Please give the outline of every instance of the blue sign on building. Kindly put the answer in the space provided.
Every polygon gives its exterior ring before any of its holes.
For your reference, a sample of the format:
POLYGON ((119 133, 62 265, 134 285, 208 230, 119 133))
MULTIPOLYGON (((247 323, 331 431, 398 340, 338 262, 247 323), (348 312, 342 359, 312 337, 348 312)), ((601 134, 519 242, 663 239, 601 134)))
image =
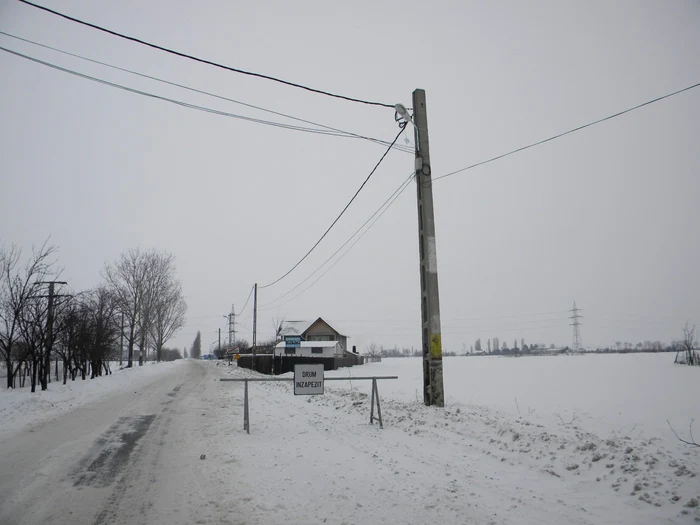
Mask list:
POLYGON ((291 336, 287 335, 289 336, 284 336, 285 346, 285 348, 299 348, 300 346, 301 340, 301 336, 291 336))

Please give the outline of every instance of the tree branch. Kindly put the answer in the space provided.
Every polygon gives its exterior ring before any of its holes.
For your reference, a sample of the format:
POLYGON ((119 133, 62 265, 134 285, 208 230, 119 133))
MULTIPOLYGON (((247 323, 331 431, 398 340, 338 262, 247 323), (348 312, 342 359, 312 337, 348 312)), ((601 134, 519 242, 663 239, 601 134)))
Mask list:
POLYGON ((690 424, 690 435, 691 441, 685 440, 679 436, 672 426, 669 420, 666 420, 669 427, 677 439, 683 443, 691 446, 700 447, 700 443, 695 442, 692 433, 692 427, 694 423, 694 418, 692 418, 690 424))

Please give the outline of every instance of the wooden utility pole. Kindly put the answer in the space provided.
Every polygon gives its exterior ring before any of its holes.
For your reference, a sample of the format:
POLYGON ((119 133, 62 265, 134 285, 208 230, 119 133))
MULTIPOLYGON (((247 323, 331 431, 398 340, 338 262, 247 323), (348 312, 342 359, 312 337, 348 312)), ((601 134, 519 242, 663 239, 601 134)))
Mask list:
POLYGON ((124 314, 125 313, 121 312, 121 322, 120 343, 120 367, 122 366, 123 362, 123 351, 124 329, 124 314))
POLYGON ((444 394, 439 296, 435 230, 428 128, 425 90, 417 89, 413 93, 413 118, 416 150, 415 157, 415 168, 417 189, 421 299, 421 325, 423 358, 424 400, 425 405, 444 406, 444 394))
POLYGON ((255 282, 254 289, 254 294, 253 317, 253 325, 252 348, 252 370, 256 371, 256 339, 257 317, 257 289, 258 285, 255 282))
POLYGON ((71 297, 68 295, 55 295, 55 285, 58 284, 64 285, 68 283, 61 281, 44 281, 35 284, 49 284, 48 296, 35 296, 39 298, 43 297, 48 299, 47 312, 47 317, 45 351, 44 361, 41 368, 42 375, 40 379, 42 390, 46 390, 48 382, 50 381, 50 375, 51 355, 54 339, 53 329, 55 313, 54 311, 56 298, 63 297, 71 297))
POLYGON ((50 364, 51 354, 53 343, 54 306, 55 284, 53 281, 49 283, 48 301, 47 314, 47 325, 46 346, 46 350, 44 372, 45 376, 42 380, 42 390, 46 390, 47 379, 50 374, 50 364))

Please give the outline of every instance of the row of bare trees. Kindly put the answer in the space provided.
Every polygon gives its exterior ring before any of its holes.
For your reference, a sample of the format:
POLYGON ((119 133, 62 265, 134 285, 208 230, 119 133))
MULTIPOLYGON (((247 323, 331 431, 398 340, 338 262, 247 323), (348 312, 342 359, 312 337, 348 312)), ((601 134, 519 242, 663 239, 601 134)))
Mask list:
POLYGON ((30 374, 33 392, 39 379, 43 389, 47 388, 50 364, 50 351, 55 335, 54 330, 57 325, 53 321, 53 304, 49 305, 49 296, 46 292, 46 283, 56 275, 54 255, 56 248, 45 244, 38 250, 34 250, 26 266, 21 266, 22 253, 20 249, 14 246, 8 249, 0 248, 0 353, 7 371, 7 388, 13 387, 15 375, 23 371, 22 380, 30 374))
POLYGON ((145 357, 149 349, 154 350, 156 360, 163 360, 163 347, 184 324, 187 307, 183 296, 180 282, 176 279, 174 257, 170 254, 154 250, 144 251, 133 249, 121 255, 117 263, 105 265, 104 277, 124 320, 124 337, 128 352, 127 367, 133 366, 134 350, 138 345, 141 360, 145 357))
POLYGON ((165 348, 165 344, 184 324, 187 309, 180 282, 176 279, 174 257, 168 253, 135 249, 122 254, 116 263, 105 265, 103 273, 105 282, 92 289, 74 294, 68 293, 58 280, 60 274, 55 257, 57 248, 46 244, 34 251, 22 265, 22 251, 14 246, 8 248, 0 247, 0 352, 7 374, 7 387, 23 386, 27 377, 31 378, 32 392, 40 383, 42 390, 46 389, 51 377, 51 363, 55 362, 57 378, 58 361, 62 362, 63 380, 98 376, 111 373, 110 362, 122 359, 123 343, 127 344, 127 367, 133 366, 135 347, 139 349, 140 360, 150 353, 156 361, 178 358, 180 353, 165 348))

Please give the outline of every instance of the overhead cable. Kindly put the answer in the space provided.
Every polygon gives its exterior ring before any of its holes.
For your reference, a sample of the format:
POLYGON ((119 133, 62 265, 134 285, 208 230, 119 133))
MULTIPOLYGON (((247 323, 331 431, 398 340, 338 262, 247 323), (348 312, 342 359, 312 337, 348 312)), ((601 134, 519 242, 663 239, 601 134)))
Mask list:
POLYGON ((396 194, 401 192, 414 176, 413 171, 407 179, 403 181, 400 185, 381 205, 339 248, 318 267, 294 287, 285 293, 273 300, 259 306, 262 308, 266 307, 282 299, 297 289, 310 279, 330 261, 348 244, 357 236, 360 232, 376 215, 380 213, 385 206, 389 203, 387 208, 394 202, 388 203, 393 199, 396 194))
POLYGON ((391 104, 365 100, 332 93, 264 74, 249 71, 225 65, 168 48, 137 38, 88 22, 79 19, 41 5, 25 0, 18 0, 23 3, 73 22, 137 43, 174 55, 233 72, 272 81, 311 92, 352 102, 394 109, 394 104, 391 104))
POLYGON ((534 147, 554 140, 567 135, 615 118, 643 107, 660 101, 698 87, 700 87, 700 82, 665 95, 656 98, 608 116, 552 136, 497 156, 434 178, 432 180, 433 182, 486 164, 534 147))
POLYGON ((401 128, 392 142, 366 178, 350 200, 332 223, 305 255, 293 266, 285 273, 273 281, 264 285, 257 287, 261 289, 269 287, 275 284, 283 279, 287 276, 303 262, 314 250, 332 229, 362 190, 366 184, 378 168, 387 155, 391 150, 401 134, 404 132, 404 128, 401 128))
POLYGON ((193 104, 129 87, 85 74, 66 68, 5 48, 0 46, 0 50, 16 56, 75 76, 125 91, 174 104, 183 107, 218 115, 250 122, 297 131, 316 134, 343 137, 347 136, 343 133, 322 129, 305 127, 264 120, 231 113, 193 104))
POLYGON ((235 315, 241 316, 245 310, 246 306, 247 306, 252 295, 253 294, 254 286, 252 286, 248 297, 242 309, 235 315))
MULTIPOLYGON (((379 139, 354 133, 301 118, 248 103, 167 80, 110 64, 105 62, 93 59, 77 54, 2 31, 0 31, 2 35, 76 58, 124 72, 190 91, 237 104, 250 108, 309 124, 348 135, 348 138, 354 138, 366 140, 381 145, 386 146, 390 142, 379 139)), ((397 143, 394 148, 407 153, 413 153, 414 149, 397 143)))
POLYGON ((398 192, 394 192, 393 198, 389 203, 374 220, 350 246, 329 268, 315 279, 312 283, 297 294, 280 304, 267 308, 261 310, 270 310, 278 308, 292 301, 307 291, 317 282, 333 269, 334 266, 340 262, 343 258, 362 238, 391 206, 405 190, 410 185, 409 183, 413 176, 413 174, 408 180, 403 183, 398 192))

